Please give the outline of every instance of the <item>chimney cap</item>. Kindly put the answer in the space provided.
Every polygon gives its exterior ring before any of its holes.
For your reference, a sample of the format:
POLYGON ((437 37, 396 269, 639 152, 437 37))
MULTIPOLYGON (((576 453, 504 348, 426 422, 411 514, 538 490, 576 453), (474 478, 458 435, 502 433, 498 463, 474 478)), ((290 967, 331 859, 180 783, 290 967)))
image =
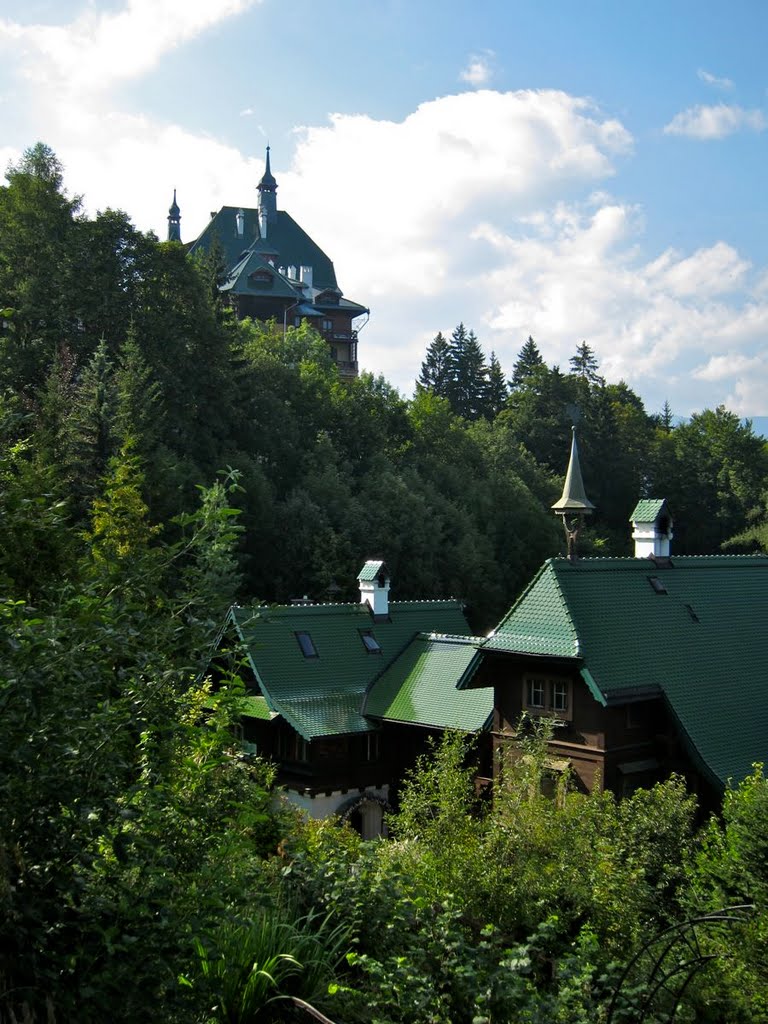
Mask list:
POLYGON ((384 581, 389 580, 390 576, 388 568, 383 560, 367 560, 356 579, 361 582, 379 582, 379 585, 383 585, 384 581))
POLYGON ((665 516, 671 520, 671 513, 667 504, 666 499, 647 498, 639 500, 630 517, 630 523, 656 523, 660 516, 665 516))

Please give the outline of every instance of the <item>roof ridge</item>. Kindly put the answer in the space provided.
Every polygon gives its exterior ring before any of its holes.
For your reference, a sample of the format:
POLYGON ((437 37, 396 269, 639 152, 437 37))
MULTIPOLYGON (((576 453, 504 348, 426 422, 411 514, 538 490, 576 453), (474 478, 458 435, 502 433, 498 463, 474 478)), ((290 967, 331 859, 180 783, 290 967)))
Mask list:
POLYGON ((415 638, 422 639, 437 640, 441 642, 460 644, 476 644, 483 641, 485 637, 471 635, 443 633, 425 630, 418 633, 415 638))

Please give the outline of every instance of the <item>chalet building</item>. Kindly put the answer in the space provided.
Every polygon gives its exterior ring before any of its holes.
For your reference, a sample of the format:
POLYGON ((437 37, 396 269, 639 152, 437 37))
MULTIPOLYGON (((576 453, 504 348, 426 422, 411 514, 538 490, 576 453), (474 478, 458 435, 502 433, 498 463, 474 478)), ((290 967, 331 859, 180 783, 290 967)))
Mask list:
POLYGON ((336 814, 349 819, 367 839, 382 832, 382 816, 405 772, 425 749, 426 737, 450 728, 476 732, 491 723, 492 689, 458 690, 456 684, 475 655, 479 638, 471 636, 461 603, 455 600, 389 601, 390 577, 383 561, 368 561, 359 573, 360 603, 307 604, 231 608, 226 633, 246 656, 246 696, 240 700, 244 746, 278 763, 278 780, 292 801, 313 818, 336 814))
POLYGON ((583 488, 575 434, 562 498, 552 508, 563 518, 569 555, 547 560, 500 623, 487 637, 472 637, 459 601, 389 601, 390 577, 384 562, 368 561, 359 575, 359 603, 234 607, 227 624, 247 662, 242 724, 245 745, 278 762, 278 779, 294 802, 314 818, 335 814, 351 819, 366 838, 381 833, 383 809, 394 800, 398 785, 429 737, 449 728, 479 733, 489 741, 481 747, 480 781, 492 778, 519 749, 519 736, 532 720, 545 717, 552 721, 549 767, 553 775, 570 767, 574 784, 584 791, 609 789, 620 796, 679 772, 706 809, 716 807, 729 780, 740 782, 768 753, 768 556, 673 556, 673 517, 664 499, 641 499, 632 515, 635 558, 578 558, 578 537, 584 518, 594 510, 583 488))
MULTIPOLYGON (((257 187, 259 195, 257 208, 225 206, 211 214, 211 219, 199 237, 189 247, 189 253, 215 253, 226 270, 220 289, 239 318, 251 318, 265 321, 273 319, 284 327, 309 322, 325 339, 342 376, 351 377, 358 374, 358 332, 369 316, 369 309, 344 297, 338 285, 332 261, 287 212, 277 209, 277 182, 270 169, 270 150, 267 146, 265 171, 257 187)), ((168 217, 168 240, 181 242, 180 214, 175 191, 168 217)))
POLYGON ((581 520, 593 510, 584 492, 574 434, 571 459, 562 499, 552 508, 564 517, 570 557, 551 559, 546 562, 493 632, 478 644, 478 653, 458 685, 494 688, 493 741, 496 770, 513 751, 523 720, 547 716, 554 725, 550 749, 553 772, 570 764, 576 784, 585 791, 607 788, 620 795, 679 772, 706 807, 716 805, 728 780, 739 781, 768 756, 768 556, 671 556, 672 518, 665 500, 640 500, 632 516, 635 558, 578 558, 576 543, 581 520))

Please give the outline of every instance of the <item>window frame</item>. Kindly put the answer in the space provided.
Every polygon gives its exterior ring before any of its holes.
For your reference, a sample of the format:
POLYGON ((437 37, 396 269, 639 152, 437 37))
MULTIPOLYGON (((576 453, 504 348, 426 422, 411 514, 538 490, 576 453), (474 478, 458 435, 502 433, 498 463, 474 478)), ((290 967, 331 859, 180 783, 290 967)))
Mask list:
POLYGON ((537 673, 530 673, 523 677, 522 699, 523 707, 529 714, 542 717, 549 717, 560 720, 567 721, 573 720, 573 681, 566 677, 545 675, 537 673), (533 703, 540 692, 542 703, 533 703))
POLYGON ((382 655, 383 651, 380 643, 374 634, 372 628, 363 628, 358 630, 360 638, 367 655, 382 655), (370 646, 366 641, 367 637, 376 646, 370 646))
POLYGON ((319 659, 319 653, 316 645, 309 631, 305 630, 296 630, 294 634, 300 650, 305 659, 310 660, 319 659), (307 642, 308 646, 305 646, 305 639, 307 642))

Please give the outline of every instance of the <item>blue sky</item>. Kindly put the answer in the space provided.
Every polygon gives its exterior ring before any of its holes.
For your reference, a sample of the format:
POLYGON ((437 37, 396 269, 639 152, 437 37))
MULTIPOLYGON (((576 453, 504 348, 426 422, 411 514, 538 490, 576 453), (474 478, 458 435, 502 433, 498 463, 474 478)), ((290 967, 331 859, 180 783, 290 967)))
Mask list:
POLYGON ((768 216, 765 181, 768 150, 768 5, 761 1, 525 2, 510 0, 325 0, 27 0, 25 5, 0 1, 0 159, 4 165, 40 138, 64 161, 68 190, 83 194, 86 210, 122 207, 139 227, 164 235, 172 189, 178 190, 184 240, 196 237, 211 211, 223 204, 254 205, 266 142, 270 141, 280 207, 289 211, 333 258, 343 292, 373 310, 360 342, 360 362, 409 394, 429 340, 462 320, 474 329, 487 353, 494 350, 508 373, 526 337, 532 333, 547 361, 565 365, 582 339, 592 345, 608 380, 625 379, 656 412, 666 399, 680 416, 721 402, 745 417, 768 415, 768 216))

